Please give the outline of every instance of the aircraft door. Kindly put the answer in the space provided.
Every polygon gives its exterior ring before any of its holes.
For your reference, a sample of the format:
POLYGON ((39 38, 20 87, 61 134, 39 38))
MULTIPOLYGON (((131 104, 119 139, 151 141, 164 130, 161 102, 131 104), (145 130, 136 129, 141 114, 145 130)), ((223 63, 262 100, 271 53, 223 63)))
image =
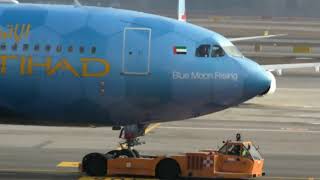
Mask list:
POLYGON ((151 33, 151 29, 147 28, 125 28, 124 33, 122 63, 122 74, 125 75, 149 75, 150 73, 150 59, 151 33))

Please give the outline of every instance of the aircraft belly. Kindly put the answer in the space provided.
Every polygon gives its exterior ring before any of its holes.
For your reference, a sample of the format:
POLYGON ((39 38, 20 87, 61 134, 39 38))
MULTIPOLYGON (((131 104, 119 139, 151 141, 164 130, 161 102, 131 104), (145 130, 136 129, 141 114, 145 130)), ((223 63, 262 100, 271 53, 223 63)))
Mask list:
POLYGON ((10 118, 22 118, 24 115, 21 109, 28 109, 26 108, 32 109, 32 105, 38 98, 40 94, 40 84, 36 81, 30 81, 28 77, 20 78, 18 72, 12 71, 8 71, 6 76, 0 76, 0 113, 1 121, 6 121, 10 122, 10 118))
MULTIPOLYGON (((21 75, 20 70, 16 68, 15 64, 8 64, 7 71, 5 75, 0 76, 0 106, 0 122, 12 124, 25 124, 48 125, 82 125, 97 124, 110 125, 107 108, 103 102, 100 85, 103 80, 99 80, 96 78, 90 78, 89 83, 82 78, 74 77, 74 75, 67 71, 60 71, 51 76, 46 73, 43 68, 34 68, 32 75, 21 75)), ((41 59, 44 57, 33 57, 33 60, 41 59)))

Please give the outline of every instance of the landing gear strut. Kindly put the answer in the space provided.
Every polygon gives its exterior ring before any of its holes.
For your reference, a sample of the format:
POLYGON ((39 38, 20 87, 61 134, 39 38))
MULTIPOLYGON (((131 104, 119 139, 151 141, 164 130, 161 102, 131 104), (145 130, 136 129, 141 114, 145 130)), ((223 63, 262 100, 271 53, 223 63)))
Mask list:
POLYGON ((140 157, 140 156, 139 152, 134 149, 134 147, 140 145, 144 144, 138 137, 142 136, 144 135, 144 131, 146 127, 147 126, 132 125, 130 126, 126 126, 121 129, 120 133, 119 138, 124 139, 124 142, 120 142, 120 150, 114 150, 107 153, 106 155, 108 155, 114 158, 125 157, 140 157))
POLYGON ((121 129, 119 137, 125 141, 121 142, 120 143, 120 149, 118 150, 113 150, 105 154, 97 153, 92 153, 85 156, 82 161, 82 168, 85 173, 90 176, 105 176, 107 172, 107 160, 112 159, 126 157, 132 158, 136 158, 140 157, 140 156, 139 152, 134 149, 134 147, 139 145, 146 144, 137 137, 143 136, 145 131, 147 127, 146 125, 129 125, 131 126, 126 126, 121 129))

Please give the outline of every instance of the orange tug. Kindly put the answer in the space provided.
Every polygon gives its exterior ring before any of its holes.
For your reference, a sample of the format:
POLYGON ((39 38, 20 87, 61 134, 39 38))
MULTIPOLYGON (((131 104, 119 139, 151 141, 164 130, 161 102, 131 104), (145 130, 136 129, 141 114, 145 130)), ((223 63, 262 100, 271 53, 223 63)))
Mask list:
POLYGON ((179 177, 188 178, 213 178, 236 179, 248 179, 266 175, 263 171, 264 161, 259 152, 252 142, 248 141, 241 141, 241 136, 237 133, 237 140, 233 141, 229 140, 224 143, 223 147, 218 150, 204 150, 197 152, 187 153, 179 155, 167 156, 150 156, 130 157, 122 156, 115 158, 97 153, 93 153, 88 156, 95 156, 97 157, 88 159, 96 159, 93 161, 86 161, 85 158, 80 166, 80 170, 85 173, 92 176, 138 176, 153 177, 161 179, 178 179, 179 177))

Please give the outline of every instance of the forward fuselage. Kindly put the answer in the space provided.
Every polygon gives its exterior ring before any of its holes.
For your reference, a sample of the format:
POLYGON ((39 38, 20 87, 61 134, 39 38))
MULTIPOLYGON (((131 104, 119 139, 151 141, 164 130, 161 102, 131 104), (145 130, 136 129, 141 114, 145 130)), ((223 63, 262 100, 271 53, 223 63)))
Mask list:
POLYGON ((197 55, 197 49, 202 45, 218 46, 225 48, 234 47, 227 39, 213 32, 187 23, 183 23, 172 19, 137 12, 107 8, 63 6, 41 5, 23 5, 0 5, 0 53, 1 69, 0 80, 0 114, 3 123, 74 125, 98 124, 111 126, 179 120, 185 119, 219 111, 241 103, 258 95, 267 90, 270 83, 263 73, 261 67, 255 63, 241 56, 234 56, 226 50, 224 55, 218 56, 207 55, 203 56, 197 55))

